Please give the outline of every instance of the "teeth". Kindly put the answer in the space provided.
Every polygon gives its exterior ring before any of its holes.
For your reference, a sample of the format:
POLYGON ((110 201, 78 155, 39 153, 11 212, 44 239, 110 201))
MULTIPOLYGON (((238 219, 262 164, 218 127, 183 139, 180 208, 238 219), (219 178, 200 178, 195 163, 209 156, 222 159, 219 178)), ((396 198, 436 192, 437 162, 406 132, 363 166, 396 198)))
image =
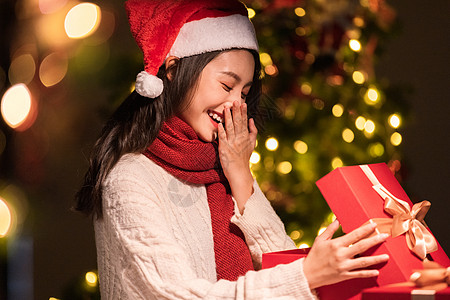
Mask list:
POLYGON ((208 112, 208 115, 212 118, 219 123, 222 123, 223 121, 221 117, 214 113, 210 112, 208 112))

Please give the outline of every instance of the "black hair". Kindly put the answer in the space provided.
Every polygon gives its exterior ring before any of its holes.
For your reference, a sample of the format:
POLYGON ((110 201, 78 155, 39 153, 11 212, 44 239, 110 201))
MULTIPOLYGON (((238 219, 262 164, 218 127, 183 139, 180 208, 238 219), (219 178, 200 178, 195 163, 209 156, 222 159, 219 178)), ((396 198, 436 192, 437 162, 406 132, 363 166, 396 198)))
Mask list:
MULTIPOLYGON (((177 59, 175 64, 170 65, 167 69, 164 64, 159 70, 157 76, 163 80, 164 89, 161 95, 154 99, 144 97, 133 91, 117 109, 107 122, 93 148, 89 162, 89 166, 85 176, 83 185, 77 193, 74 209, 87 215, 102 219, 102 186, 105 179, 122 155, 129 153, 142 153, 156 138, 163 122, 170 117, 179 113, 189 105, 191 96, 195 90, 201 73, 205 66, 224 51, 214 51, 188 57, 177 59)), ((260 76, 261 68, 258 51, 249 50, 253 55, 255 62, 255 68, 252 86, 246 99, 249 116, 254 118, 258 125, 258 109, 261 93, 261 81, 260 76)))

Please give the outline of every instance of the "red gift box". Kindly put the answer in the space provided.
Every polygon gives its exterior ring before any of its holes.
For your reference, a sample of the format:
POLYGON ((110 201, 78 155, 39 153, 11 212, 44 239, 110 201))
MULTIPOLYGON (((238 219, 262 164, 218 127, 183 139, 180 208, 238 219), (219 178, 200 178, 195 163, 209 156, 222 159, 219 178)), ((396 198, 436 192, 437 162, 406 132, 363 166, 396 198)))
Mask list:
POLYGON ((367 289, 362 292, 362 300, 381 300, 379 299, 388 300, 445 300, 443 299, 450 300, 450 287, 439 291, 429 290, 421 290, 411 286, 391 285, 386 286, 371 288, 367 289))
MULTIPOLYGON (((344 232, 347 233, 357 228, 372 219, 387 218, 392 219, 392 216, 384 211, 384 200, 374 189, 373 177, 386 191, 404 202, 406 206, 412 207, 412 203, 386 164, 382 163, 363 166, 352 166, 337 168, 319 180, 317 185, 328 204, 340 223, 344 232), (367 167, 372 176, 370 180, 367 174, 367 167)), ((361 299, 361 291, 368 288, 408 281, 410 276, 415 270, 423 268, 421 259, 408 248, 405 234, 395 237, 389 237, 385 242, 370 249, 361 255, 374 255, 387 254, 391 257, 386 264, 376 266, 380 271, 380 275, 376 278, 354 279, 319 288, 318 293, 320 298, 337 300, 350 299, 354 300, 361 299)), ((292 250, 287 252, 275 253, 268 253, 263 256, 263 267, 267 268, 280 263, 286 263, 305 256, 305 250, 292 250)), ((450 266, 450 260, 436 240, 437 251, 430 253, 427 257, 446 267, 450 266)))

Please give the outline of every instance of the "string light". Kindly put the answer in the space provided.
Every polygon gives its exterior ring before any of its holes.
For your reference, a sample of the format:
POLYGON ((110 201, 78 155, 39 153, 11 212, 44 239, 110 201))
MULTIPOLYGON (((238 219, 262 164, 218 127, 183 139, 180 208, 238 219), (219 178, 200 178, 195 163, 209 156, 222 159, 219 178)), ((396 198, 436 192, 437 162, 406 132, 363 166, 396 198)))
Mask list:
POLYGON ((375 105, 379 100, 379 95, 378 91, 374 88, 369 88, 366 93, 364 97, 366 104, 371 105, 375 105))
POLYGON ((343 105, 341 104, 337 104, 332 107, 332 114, 336 117, 341 117, 343 115, 344 109, 343 105))
POLYGON ((367 120, 364 125, 364 131, 368 133, 368 134, 372 134, 375 130, 376 128, 375 123, 371 120, 367 120))
POLYGON ((317 234, 318 236, 322 234, 327 228, 326 227, 322 227, 318 230, 317 234))
POLYGON ((273 62, 270 55, 267 53, 260 53, 260 60, 262 65, 265 66, 272 65, 273 63, 273 62))
POLYGON ((5 201, 1 198, 0 199, 0 238, 1 238, 5 237, 8 233, 12 223, 12 215, 10 210, 8 206, 5 201))
POLYGON ((16 128, 23 124, 29 115, 31 110, 31 96, 30 92, 27 87, 23 84, 16 84, 8 89, 3 96, 1 104, 1 113, 4 119, 8 126, 12 128, 16 128))
POLYGON ((8 74, 9 80, 12 84, 21 83, 27 84, 31 82, 34 77, 36 70, 36 66, 34 58, 31 54, 23 54, 13 59, 10 66, 8 74))
POLYGON ((248 14, 248 16, 251 20, 256 14, 255 10, 251 9, 253 8, 247 8, 248 14))
POLYGON ((390 140, 391 144, 395 146, 399 146, 402 142, 402 135, 400 133, 396 132, 394 132, 391 136, 390 140))
POLYGON ((265 145, 267 149, 271 151, 275 151, 278 147, 279 143, 278 143, 277 139, 273 138, 270 138, 266 140, 265 145))
POLYGON ((349 46, 353 51, 358 52, 361 50, 361 45, 359 41, 355 39, 351 39, 349 42, 349 46))
POLYGON ((291 239, 296 240, 300 239, 303 235, 303 232, 299 230, 293 230, 290 234, 291 239))
POLYGON ((67 14, 65 19, 64 26, 66 33, 69 38, 77 39, 84 38, 92 34, 97 29, 100 22, 101 16, 101 11, 99 7, 93 3, 89 3, 85 2, 77 5, 72 8, 67 14))
POLYGON ((299 245, 298 248, 301 249, 309 248, 310 247, 309 244, 305 243, 303 243, 299 245))
POLYGON ((308 150, 308 145, 304 142, 300 140, 297 140, 294 144, 294 149, 300 154, 305 154, 308 150))
POLYGON ((354 134, 352 130, 348 128, 347 128, 345 129, 344 129, 342 133, 342 137, 345 142, 349 143, 353 142, 354 138, 354 134))
POLYGON ((401 123, 401 119, 399 115, 395 114, 393 114, 389 116, 388 120, 389 124, 392 128, 396 128, 400 127, 401 123))
POLYGON ((384 146, 380 143, 379 142, 377 143, 371 144, 368 149, 369 154, 374 158, 379 157, 383 155, 385 151, 384 146))
POLYGON ((301 85, 301 89, 302 93, 306 95, 310 95, 312 91, 312 88, 310 84, 308 83, 304 83, 301 85))
POLYGON ((45 57, 40 65, 39 72, 39 76, 41 81, 44 86, 48 87, 53 86, 60 82, 65 76, 67 72, 68 68, 68 61, 66 56, 62 54, 56 53, 52 53, 45 57))

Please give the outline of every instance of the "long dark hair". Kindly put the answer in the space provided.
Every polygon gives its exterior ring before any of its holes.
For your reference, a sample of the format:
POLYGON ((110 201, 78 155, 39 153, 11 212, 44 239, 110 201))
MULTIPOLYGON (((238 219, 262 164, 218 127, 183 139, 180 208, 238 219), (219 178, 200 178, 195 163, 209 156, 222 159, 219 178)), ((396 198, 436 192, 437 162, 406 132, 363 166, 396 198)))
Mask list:
MULTIPOLYGON (((74 209, 87 215, 102 219, 102 185, 110 171, 122 156, 127 153, 142 153, 156 138, 163 122, 168 118, 179 113, 189 105, 191 96, 197 85, 199 77, 205 66, 224 51, 215 51, 179 59, 176 63, 166 68, 164 64, 159 70, 157 76, 163 80, 164 89, 161 95, 153 100, 144 97, 133 91, 117 109, 107 122, 93 148, 89 162, 89 168, 85 175, 84 182, 81 188, 77 193, 74 209), (167 79, 170 73, 171 80, 167 79)), ((258 119, 258 107, 261 94, 260 63, 259 56, 256 51, 249 50, 255 58, 255 69, 253 83, 246 100, 248 106, 249 116, 258 119)))

